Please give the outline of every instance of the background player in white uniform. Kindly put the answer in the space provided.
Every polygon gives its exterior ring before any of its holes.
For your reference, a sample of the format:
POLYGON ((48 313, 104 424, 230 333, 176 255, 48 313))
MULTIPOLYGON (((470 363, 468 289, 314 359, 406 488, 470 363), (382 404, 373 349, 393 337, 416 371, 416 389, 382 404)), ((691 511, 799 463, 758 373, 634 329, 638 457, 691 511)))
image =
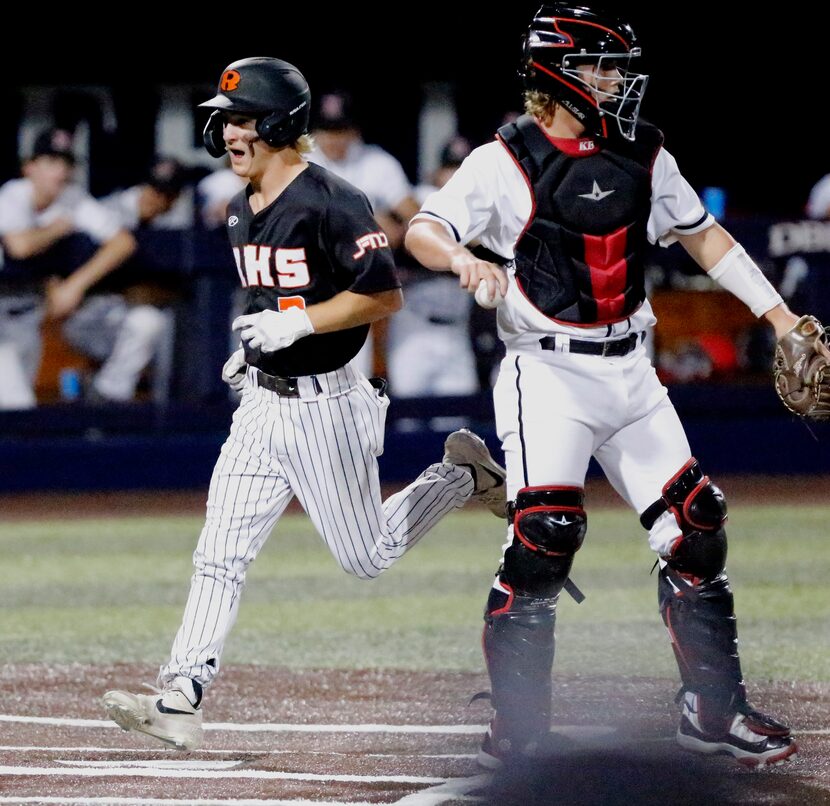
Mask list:
POLYGON ((100 280, 123 264, 135 252, 135 240, 114 215, 78 186, 71 183, 74 165, 71 136, 63 130, 43 131, 36 139, 32 153, 23 165, 23 177, 5 183, 0 190, 0 233, 6 258, 0 276, 0 345, 6 345, 0 352, 18 369, 10 376, 4 368, 3 377, 9 379, 0 390, 0 408, 26 408, 34 405, 33 384, 39 367, 41 351, 40 326, 44 313, 56 319, 67 319, 81 306, 87 294, 100 280), (44 286, 47 292, 45 310, 43 304, 44 286))
MULTIPOLYGON (((413 397, 437 395, 471 395, 478 391, 475 363, 468 327, 472 299, 452 277, 427 271, 409 257, 408 261, 399 261, 400 274, 404 283, 405 307, 389 320, 387 344, 387 356, 390 386, 393 395, 399 397, 413 397)), ((472 149, 464 138, 454 137, 442 148, 438 166, 432 177, 433 183, 418 186, 414 191, 420 203, 430 194, 445 184, 472 149)))
POLYGON ((453 271, 472 293, 483 279, 491 298, 497 291, 506 296, 498 311, 498 328, 507 351, 494 392, 498 432, 504 448, 508 475, 508 542, 486 607, 484 644, 495 714, 478 758, 483 765, 496 766, 516 753, 533 753, 548 733, 556 605, 586 530, 582 490, 590 457, 595 457, 616 490, 638 513, 659 560, 659 607, 672 640, 683 684, 682 714, 677 736, 682 746, 706 753, 726 751, 749 765, 775 763, 796 753, 789 729, 748 706, 739 662, 732 595, 726 575, 725 501, 694 459, 678 417, 642 346, 644 333, 655 321, 643 287, 643 254, 647 240, 667 245, 678 240, 699 265, 783 335, 797 320, 740 245, 706 213, 653 126, 637 119, 646 77, 629 71, 631 58, 639 54, 631 28, 621 20, 586 8, 557 3, 540 7, 525 38, 524 63, 527 114, 500 129, 497 140, 475 150, 445 187, 426 201, 407 234, 408 247, 427 268, 453 271), (503 259, 504 268, 477 258, 464 246, 474 238, 503 259))
MULTIPOLYGON (((181 279, 171 272, 160 273, 153 270, 143 249, 139 249, 137 258, 129 261, 105 281, 102 288, 88 298, 63 326, 63 335, 74 348, 102 363, 87 389, 87 400, 123 402, 132 400, 143 373, 150 365, 153 369, 152 396, 156 403, 168 399, 173 357, 174 317, 170 304, 181 292, 181 279)), ((187 180, 187 169, 173 158, 158 157, 154 159, 143 181, 99 199, 101 205, 116 215, 122 226, 134 232, 142 228, 180 229, 191 224, 193 215, 188 194, 183 193, 187 180)))
POLYGON ((444 461, 430 466, 407 488, 382 502, 376 458, 383 450, 385 412, 389 402, 379 378, 371 382, 351 363, 366 337, 369 323, 401 307, 401 296, 389 248, 363 193, 317 165, 306 162, 309 89, 304 77, 290 64, 270 57, 236 61, 223 72, 216 97, 202 105, 215 109, 205 129, 205 146, 214 157, 229 151, 233 170, 251 182, 229 205, 227 227, 241 282, 248 292, 248 311, 234 322, 244 346, 227 361, 222 377, 243 390, 241 403, 212 475, 206 521, 194 557, 195 570, 183 621, 158 679, 163 689, 156 697, 111 690, 103 699, 109 715, 126 730, 141 730, 183 750, 201 743, 201 692, 218 674, 224 642, 236 618, 246 570, 295 494, 342 569, 363 579, 376 577, 409 550, 440 518, 476 495, 496 512, 504 512, 504 471, 491 458, 482 440, 467 431, 454 432, 446 440, 444 461))

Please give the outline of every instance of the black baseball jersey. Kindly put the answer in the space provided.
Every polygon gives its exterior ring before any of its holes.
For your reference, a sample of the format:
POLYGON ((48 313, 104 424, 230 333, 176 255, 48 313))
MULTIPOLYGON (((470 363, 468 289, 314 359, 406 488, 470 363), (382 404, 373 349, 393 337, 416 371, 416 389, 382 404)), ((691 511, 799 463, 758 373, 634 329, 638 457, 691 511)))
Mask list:
MULTIPOLYGON (((227 229, 242 286, 248 290, 246 314, 269 310, 284 310, 292 305, 307 306, 325 301, 346 290, 356 293, 375 293, 400 287, 387 237, 378 226, 367 198, 361 191, 320 166, 310 163, 269 206, 254 215, 249 202, 250 186, 232 199, 228 207, 227 229)), ((332 371, 344 365, 358 353, 368 334, 369 324, 325 334, 312 334, 279 351, 264 354, 246 349, 246 361, 269 374, 287 376, 318 374, 332 371)))

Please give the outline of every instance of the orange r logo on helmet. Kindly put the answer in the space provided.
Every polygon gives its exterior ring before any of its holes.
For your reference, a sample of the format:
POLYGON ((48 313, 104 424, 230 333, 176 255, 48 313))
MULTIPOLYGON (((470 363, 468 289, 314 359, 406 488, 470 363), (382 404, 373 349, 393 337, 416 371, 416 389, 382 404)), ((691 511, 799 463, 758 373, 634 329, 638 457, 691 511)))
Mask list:
POLYGON ((238 71, 234 70, 226 70, 220 81, 220 90, 226 92, 236 90, 240 81, 240 75, 238 71))

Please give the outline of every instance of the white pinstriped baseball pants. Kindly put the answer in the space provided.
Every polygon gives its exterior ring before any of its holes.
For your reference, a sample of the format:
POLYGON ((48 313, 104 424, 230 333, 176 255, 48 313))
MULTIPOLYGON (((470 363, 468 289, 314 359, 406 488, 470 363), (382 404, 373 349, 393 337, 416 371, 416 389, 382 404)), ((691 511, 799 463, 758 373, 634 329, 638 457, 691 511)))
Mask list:
POLYGON ((177 676, 191 677, 206 687, 217 674, 224 644, 235 621, 248 567, 295 494, 340 567, 361 579, 372 579, 392 565, 449 511, 464 506, 474 490, 469 472, 448 464, 432 464, 409 486, 382 502, 377 461, 383 449, 387 397, 381 397, 364 376, 350 364, 334 372, 299 378, 300 397, 283 397, 256 385, 255 372, 250 369, 241 402, 211 477, 206 520, 194 556, 195 569, 181 627, 174 640, 169 663, 161 667, 158 680, 162 686, 177 676))

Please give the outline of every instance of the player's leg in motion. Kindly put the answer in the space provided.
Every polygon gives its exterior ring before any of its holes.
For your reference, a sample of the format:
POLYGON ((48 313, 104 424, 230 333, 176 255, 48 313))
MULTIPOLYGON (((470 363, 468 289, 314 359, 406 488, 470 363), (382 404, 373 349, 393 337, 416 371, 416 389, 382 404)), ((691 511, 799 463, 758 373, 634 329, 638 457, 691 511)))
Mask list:
POLYGON ((658 589, 660 612, 670 636, 682 679, 682 715, 677 737, 682 747, 705 753, 727 752, 749 766, 773 764, 795 754, 797 747, 786 726, 752 708, 747 702, 738 649, 738 639, 732 592, 725 572, 727 541, 724 526, 727 510, 723 494, 702 471, 697 461, 692 457, 663 487, 662 496, 644 511, 640 521, 652 534, 652 543, 662 545, 658 589))
POLYGON ((149 695, 116 690, 105 693, 103 703, 110 717, 125 730, 137 730, 151 735, 180 750, 192 750, 202 743, 202 693, 219 672, 223 647, 236 618, 247 569, 292 497, 291 489, 272 450, 273 414, 268 408, 270 393, 263 390, 247 388, 234 417, 229 436, 222 448, 211 479, 206 518, 193 559, 195 568, 182 622, 174 641, 169 662, 159 672, 160 692, 149 695))
POLYGON ((429 466, 410 484, 384 501, 381 495, 377 458, 383 450, 385 417, 389 399, 350 365, 333 373, 316 376, 321 393, 284 401, 286 454, 285 471, 295 493, 338 563, 345 571, 363 579, 373 579, 399 559, 447 513, 466 504, 474 496, 504 517, 504 471, 493 459, 481 438, 467 431, 455 432, 446 439, 444 460, 429 466))

